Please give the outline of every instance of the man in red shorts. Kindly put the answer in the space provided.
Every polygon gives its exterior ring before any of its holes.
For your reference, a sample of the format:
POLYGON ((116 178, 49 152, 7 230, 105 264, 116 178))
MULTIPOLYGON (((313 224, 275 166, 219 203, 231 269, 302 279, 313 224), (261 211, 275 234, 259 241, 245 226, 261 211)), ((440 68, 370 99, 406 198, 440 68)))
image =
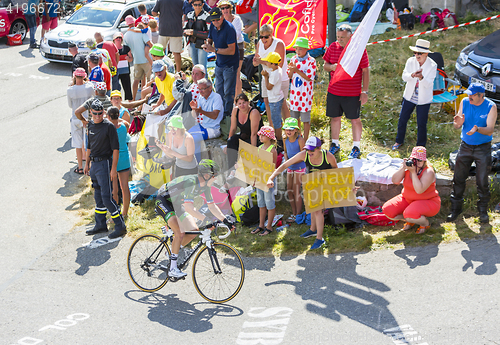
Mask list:
POLYGON ((42 18, 42 36, 41 34, 42 41, 46 32, 57 28, 58 24, 58 17, 60 13, 60 0, 44 0, 44 10, 42 18))

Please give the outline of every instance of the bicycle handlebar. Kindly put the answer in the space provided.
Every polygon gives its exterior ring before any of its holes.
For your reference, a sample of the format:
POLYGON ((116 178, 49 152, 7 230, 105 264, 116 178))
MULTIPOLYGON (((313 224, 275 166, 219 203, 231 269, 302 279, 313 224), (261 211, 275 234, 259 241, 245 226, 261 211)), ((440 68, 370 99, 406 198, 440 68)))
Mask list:
POLYGON ((212 227, 215 227, 215 233, 217 236, 217 229, 220 228, 224 228, 228 231, 223 235, 218 236, 220 240, 221 239, 224 239, 228 237, 231 233, 232 231, 227 225, 220 221, 216 221, 216 222, 209 224, 203 227, 203 229, 208 229, 212 227))

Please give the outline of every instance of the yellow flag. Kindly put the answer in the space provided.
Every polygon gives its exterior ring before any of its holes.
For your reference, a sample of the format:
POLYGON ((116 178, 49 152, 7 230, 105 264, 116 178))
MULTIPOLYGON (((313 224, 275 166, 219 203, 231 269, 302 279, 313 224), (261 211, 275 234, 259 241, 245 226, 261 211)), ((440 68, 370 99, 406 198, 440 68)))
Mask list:
MULTIPOLYGON (((144 159, 141 155, 137 154, 136 157, 136 168, 150 175, 150 185, 156 188, 160 188, 164 184, 170 181, 170 169, 164 171, 161 167, 161 164, 155 162, 151 159, 144 159)), ((145 148, 148 142, 144 134, 144 127, 143 125, 137 144, 137 152, 145 148)), ((161 151, 153 156, 158 158, 162 156, 161 151)), ((162 130, 162 136, 161 141, 164 141, 165 134, 162 130)))

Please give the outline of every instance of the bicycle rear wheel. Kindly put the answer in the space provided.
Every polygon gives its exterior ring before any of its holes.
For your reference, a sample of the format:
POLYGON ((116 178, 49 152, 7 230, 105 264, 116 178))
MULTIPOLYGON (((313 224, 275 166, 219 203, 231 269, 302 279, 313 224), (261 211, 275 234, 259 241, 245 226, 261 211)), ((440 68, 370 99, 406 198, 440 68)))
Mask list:
POLYGON ((170 250, 166 243, 162 241, 160 237, 151 234, 147 234, 140 237, 135 240, 129 250, 127 259, 129 276, 135 285, 140 289, 147 292, 153 292, 160 289, 168 282, 168 278, 167 274, 170 266, 170 250))
POLYGON ((206 300, 213 303, 224 303, 235 297, 240 291, 244 281, 245 273, 243 262, 237 250, 231 246, 224 243, 213 243, 213 248, 204 247, 196 256, 192 267, 193 283, 198 293, 206 300))

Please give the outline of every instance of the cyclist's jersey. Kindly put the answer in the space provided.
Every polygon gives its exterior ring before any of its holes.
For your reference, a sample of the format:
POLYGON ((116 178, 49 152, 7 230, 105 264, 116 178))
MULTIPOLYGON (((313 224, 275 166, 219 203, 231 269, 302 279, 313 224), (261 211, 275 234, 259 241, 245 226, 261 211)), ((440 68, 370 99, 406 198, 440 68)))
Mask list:
POLYGON ((194 203, 194 199, 204 193, 207 203, 214 203, 211 193, 211 188, 208 186, 200 186, 198 175, 192 175, 180 176, 162 186, 158 192, 158 195, 163 197, 172 202, 173 205, 181 205, 185 203, 194 203))

